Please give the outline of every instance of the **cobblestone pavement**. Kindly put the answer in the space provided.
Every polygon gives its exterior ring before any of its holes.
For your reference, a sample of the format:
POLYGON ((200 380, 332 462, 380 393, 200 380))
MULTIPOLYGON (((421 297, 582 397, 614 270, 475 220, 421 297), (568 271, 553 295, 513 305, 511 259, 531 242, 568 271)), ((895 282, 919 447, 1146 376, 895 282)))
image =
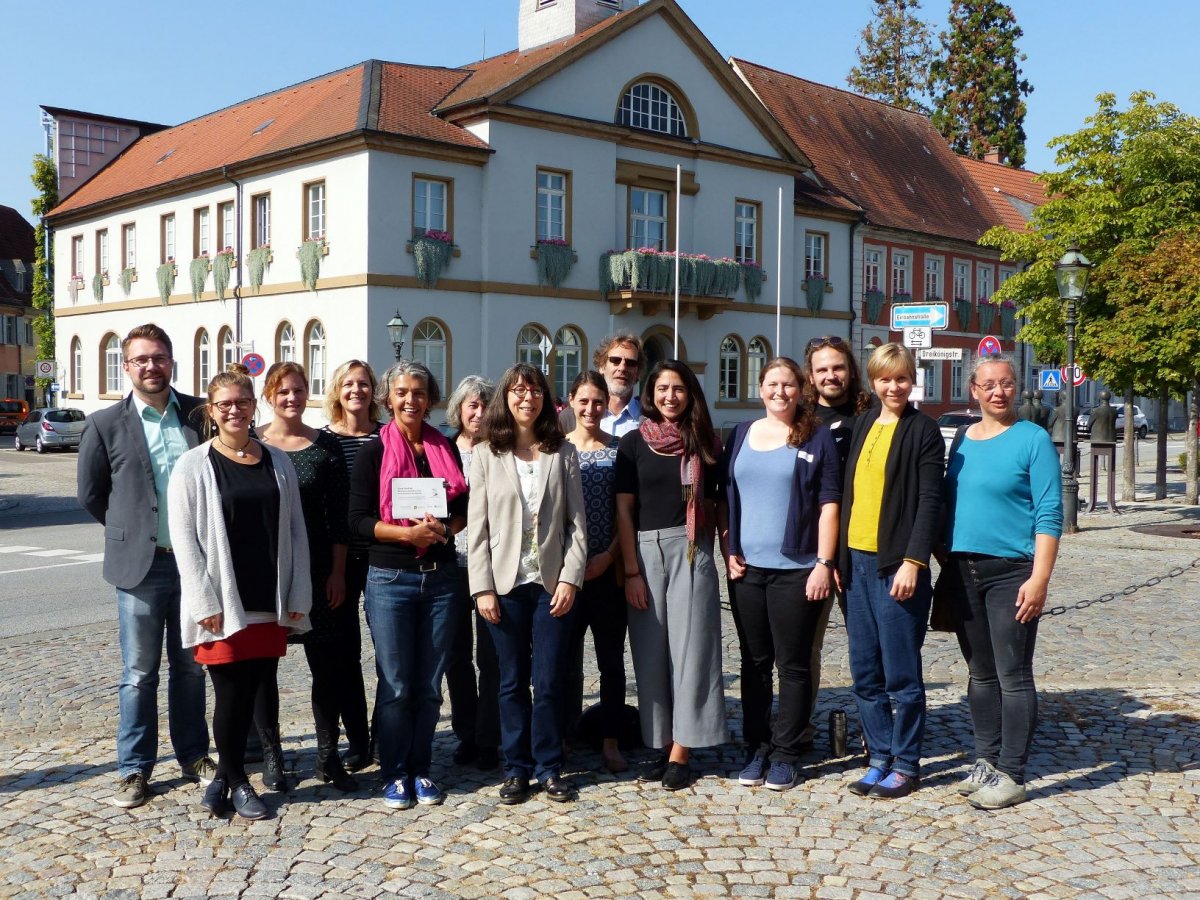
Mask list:
MULTIPOLYGON (((347 797, 312 779, 314 748, 305 663, 295 649, 281 667, 281 715, 287 756, 301 782, 289 795, 264 794, 277 817, 259 823, 212 819, 199 807, 200 789, 181 780, 172 757, 159 762, 153 800, 138 810, 122 811, 107 803, 114 781, 115 682, 120 668, 115 625, 10 640, 0 656, 0 896, 208 897, 212 896, 373 897, 394 894, 429 897, 745 896, 750 897, 1200 897, 1200 643, 1200 569, 1189 567, 1176 576, 1108 602, 1043 620, 1037 658, 1042 717, 1030 763, 1030 802, 996 814, 974 810, 951 790, 969 764, 970 725, 965 702, 966 671, 951 636, 931 635, 925 648, 929 706, 924 787, 908 799, 892 802, 861 799, 844 790, 860 765, 854 758, 828 760, 824 740, 804 759, 806 782, 783 794, 741 787, 732 779, 743 758, 736 743, 694 754, 701 776, 693 787, 675 794, 598 771, 598 755, 576 747, 569 768, 581 787, 578 802, 563 807, 537 796, 521 807, 501 807, 495 797, 498 774, 453 767, 449 759, 455 745, 445 714, 439 726, 434 777, 450 792, 446 805, 395 813, 382 806, 373 778, 347 797)), ((1083 517, 1084 532, 1066 541, 1051 590, 1051 604, 1068 605, 1167 573, 1200 557, 1200 541, 1138 534, 1129 525, 1197 523, 1198 510, 1139 503, 1122 516, 1083 517)), ((843 628, 829 631, 819 716, 836 707, 852 711, 843 628)), ((741 731, 736 640, 726 614, 725 669, 731 727, 741 731)), ((595 669, 589 669, 587 692, 595 700, 595 669)))

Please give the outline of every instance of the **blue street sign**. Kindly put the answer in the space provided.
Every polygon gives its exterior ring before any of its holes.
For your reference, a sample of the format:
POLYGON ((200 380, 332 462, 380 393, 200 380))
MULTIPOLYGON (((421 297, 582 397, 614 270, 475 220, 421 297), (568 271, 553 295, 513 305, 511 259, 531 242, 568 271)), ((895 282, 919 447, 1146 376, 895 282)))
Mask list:
POLYGON ((1058 369, 1042 369, 1040 372, 1040 381, 1039 386, 1042 391, 1059 391, 1061 388, 1061 376, 1058 369))
POLYGON ((898 330, 911 327, 922 327, 934 329, 945 329, 948 325, 948 305, 944 303, 928 303, 926 304, 912 304, 892 305, 891 310, 891 330, 898 330))

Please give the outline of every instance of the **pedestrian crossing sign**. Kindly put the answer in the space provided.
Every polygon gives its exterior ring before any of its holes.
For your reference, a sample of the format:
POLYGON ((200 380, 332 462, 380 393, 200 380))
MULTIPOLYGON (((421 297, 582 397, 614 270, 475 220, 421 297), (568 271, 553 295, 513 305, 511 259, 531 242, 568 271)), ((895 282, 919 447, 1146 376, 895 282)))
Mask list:
POLYGON ((1061 388, 1061 374, 1058 369, 1050 368, 1040 370, 1040 389, 1044 391, 1059 391, 1061 388))

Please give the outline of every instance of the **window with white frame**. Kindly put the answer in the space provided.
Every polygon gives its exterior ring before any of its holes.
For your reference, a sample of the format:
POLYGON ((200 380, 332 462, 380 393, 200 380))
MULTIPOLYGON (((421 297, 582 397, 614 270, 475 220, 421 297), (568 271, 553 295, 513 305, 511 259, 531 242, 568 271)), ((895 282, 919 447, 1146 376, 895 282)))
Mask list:
POLYGON ((990 266, 981 265, 977 269, 977 300, 990 300, 993 292, 992 281, 993 271, 990 266))
POLYGON ((427 318, 418 322, 413 330, 412 350, 414 360, 422 363, 428 368, 443 391, 443 396, 449 392, 448 354, 448 337, 445 329, 437 320, 427 318))
POLYGON ((229 367, 237 361, 236 354, 237 350, 231 328, 225 326, 220 330, 218 339, 221 364, 221 371, 228 371, 229 367))
POLYGON ((133 224, 124 224, 122 231, 122 256, 125 269, 126 268, 132 269, 136 267, 136 226, 133 224))
POLYGON ((326 334, 323 325, 315 319, 309 325, 307 329, 306 367, 309 379, 310 395, 320 397, 324 395, 326 386, 326 334))
POLYGON ((925 385, 924 398, 925 402, 940 402, 942 397, 941 375, 942 365, 940 361, 925 362, 921 366, 924 370, 924 379, 925 385))
POLYGON ((760 398, 760 382, 763 370, 770 356, 769 346, 765 338, 758 336, 750 341, 747 347, 747 398, 752 400, 760 398))
POLYGON ((174 214, 168 214, 161 217, 160 224, 160 263, 174 262, 176 255, 176 224, 174 214))
POLYGON ((254 218, 253 241, 252 247, 256 248, 269 246, 271 242, 271 199, 270 194, 261 194, 252 198, 252 205, 254 218))
POLYGON ((805 236, 805 278, 828 278, 827 255, 827 248, 828 238, 826 234, 818 232, 806 231, 805 236))
POLYGON ((280 362, 293 362, 297 361, 296 348, 296 342, 294 329, 290 322, 285 321, 279 328, 278 333, 276 359, 280 362))
POLYGON ((109 266, 109 237, 107 229, 102 229, 97 232, 96 242, 97 246, 97 268, 96 270, 98 274, 107 274, 109 266))
POLYGON ((893 296, 900 294, 911 294, 911 282, 910 278, 911 256, 908 252, 900 251, 892 251, 892 258, 891 279, 893 296))
POLYGON ((969 392, 966 378, 966 374, 970 366, 970 358, 969 351, 964 351, 962 358, 950 361, 950 386, 952 402, 967 402, 969 398, 969 392))
POLYGON ((722 342, 720 348, 719 383, 719 400, 736 401, 740 396, 739 388, 741 380, 741 345, 737 338, 731 335, 725 337, 722 342))
POLYGON ((548 363, 553 346, 548 335, 540 327, 533 325, 526 325, 520 330, 517 340, 517 362, 528 364, 537 368, 547 374, 549 369, 548 363))
POLYGON ((567 232, 568 176, 565 172, 537 169, 536 219, 536 237, 537 241, 558 240, 567 241, 567 232))
POLYGON ((16 345, 17 341, 17 316, 5 315, 7 316, 0 316, 0 344, 16 345))
POLYGON ((195 362, 196 382, 194 386, 194 394, 199 395, 205 391, 212 377, 211 366, 211 351, 209 335, 206 329, 200 329, 197 336, 196 345, 196 357, 195 362))
POLYGON ((123 368, 122 364, 123 360, 120 342, 116 334, 110 334, 105 343, 104 353, 105 363, 105 376, 104 393, 112 395, 122 393, 123 368))
POLYGON ((970 300, 970 263, 965 261, 956 261, 954 263, 954 280, 953 287, 955 300, 970 300))
POLYGON ((924 263, 924 289, 923 300, 928 301, 943 300, 942 286, 943 270, 943 258, 926 255, 924 263))
POLYGON ((554 339, 554 368, 552 386, 557 398, 565 400, 569 395, 571 385, 582 370, 583 364, 583 344, 581 336, 574 328, 564 327, 557 332, 554 339))
POLYGON ((305 185, 305 239, 310 241, 326 239, 326 188, 324 180, 305 185))
POLYGON ((629 228, 631 248, 638 249, 648 247, 662 251, 667 247, 668 223, 667 213, 668 199, 668 192, 636 188, 630 188, 629 228))
POLYGON ((650 82, 640 82, 631 86, 622 97, 617 118, 618 124, 679 137, 687 137, 687 127, 681 108, 673 96, 660 85, 650 82))
POLYGON ((759 250, 758 248, 759 232, 760 203, 745 201, 736 201, 735 206, 735 252, 734 257, 738 262, 749 264, 758 263, 759 250))
POLYGON ((208 255, 211 251, 210 226, 209 218, 210 212, 208 206, 195 210, 193 226, 194 230, 194 257, 208 255))
POLYGON ((82 344, 79 337, 74 337, 71 342, 70 393, 75 394, 81 394, 83 390, 83 363, 82 344))
POLYGON ((72 238, 71 272, 74 277, 83 278, 84 254, 84 239, 82 235, 77 235, 72 238))
POLYGON ((1005 268, 1000 268, 999 273, 998 286, 1002 286, 1009 278, 1016 274, 1015 269, 1005 268))
POLYGON ((413 215, 412 228, 414 237, 424 234, 428 231, 438 231, 449 232, 449 183, 443 180, 417 177, 413 181, 413 215))
POLYGON ((234 203, 230 201, 218 205, 218 226, 220 230, 220 250, 227 248, 234 249, 236 240, 235 229, 234 203))
POLYGON ((864 248, 864 292, 883 290, 881 273, 883 253, 880 249, 864 248))

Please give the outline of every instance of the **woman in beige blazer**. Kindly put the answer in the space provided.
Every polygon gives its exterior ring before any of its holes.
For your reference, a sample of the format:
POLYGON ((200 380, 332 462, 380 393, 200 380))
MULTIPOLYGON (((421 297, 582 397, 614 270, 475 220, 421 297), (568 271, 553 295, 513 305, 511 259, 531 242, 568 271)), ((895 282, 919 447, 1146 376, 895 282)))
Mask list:
POLYGON ((468 519, 468 569, 470 589, 480 614, 487 622, 499 657, 501 741, 505 759, 505 781, 499 790, 501 803, 522 803, 529 795, 531 777, 536 778, 551 801, 564 802, 573 798, 574 786, 560 776, 563 757, 560 715, 562 675, 572 628, 570 617, 576 590, 583 582, 586 559, 586 536, 583 494, 576 451, 563 437, 543 372, 530 365, 518 364, 504 373, 484 416, 485 441, 472 454, 468 519))

